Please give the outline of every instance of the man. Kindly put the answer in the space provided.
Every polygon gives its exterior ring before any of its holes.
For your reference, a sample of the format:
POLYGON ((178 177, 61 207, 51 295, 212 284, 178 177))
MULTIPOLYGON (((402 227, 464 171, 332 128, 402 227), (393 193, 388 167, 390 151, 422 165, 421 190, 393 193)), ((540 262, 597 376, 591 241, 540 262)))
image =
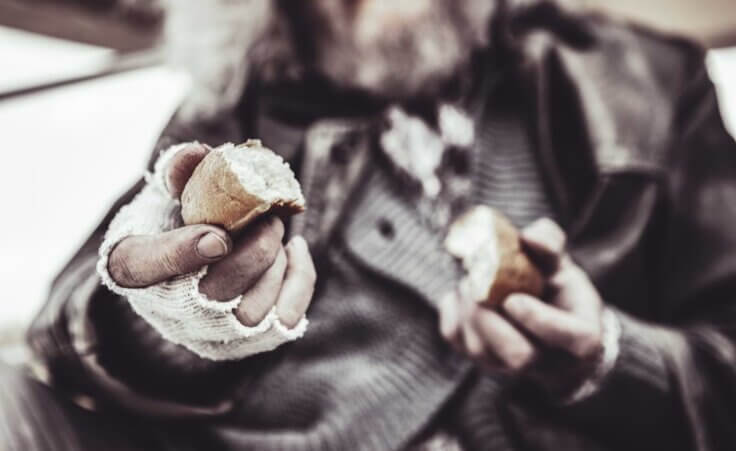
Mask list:
POLYGON ((700 49, 686 41, 574 13, 550 1, 323 1, 256 3, 241 11, 231 2, 218 12, 223 22, 251 21, 208 41, 205 29, 183 27, 189 40, 220 45, 197 61, 201 84, 165 131, 149 166, 150 174, 119 201, 53 285, 49 301, 29 332, 29 342, 50 374, 55 391, 93 405, 94 413, 83 411, 18 374, 4 369, 3 418, 11 450, 53 447, 143 449, 565 449, 734 449, 734 311, 736 224, 736 146, 723 127, 700 49), (235 238, 215 226, 180 226, 175 203, 194 167, 215 145, 257 136, 293 163, 304 189, 309 211, 287 222, 268 217, 235 238), (463 273, 442 245, 449 225, 463 212, 476 205, 490 205, 504 212, 521 228, 524 250, 544 271, 548 287, 542 299, 514 294, 497 310, 481 307, 461 289, 463 273))

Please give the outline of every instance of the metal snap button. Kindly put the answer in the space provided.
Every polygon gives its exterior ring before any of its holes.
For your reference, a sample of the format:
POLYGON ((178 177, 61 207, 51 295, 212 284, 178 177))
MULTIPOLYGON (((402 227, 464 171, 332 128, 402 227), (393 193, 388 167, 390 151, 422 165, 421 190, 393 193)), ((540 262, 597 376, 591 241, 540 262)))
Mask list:
POLYGON ((385 218, 381 218, 378 222, 378 230, 381 235, 388 240, 394 239, 395 235, 395 229, 393 224, 389 220, 385 218))

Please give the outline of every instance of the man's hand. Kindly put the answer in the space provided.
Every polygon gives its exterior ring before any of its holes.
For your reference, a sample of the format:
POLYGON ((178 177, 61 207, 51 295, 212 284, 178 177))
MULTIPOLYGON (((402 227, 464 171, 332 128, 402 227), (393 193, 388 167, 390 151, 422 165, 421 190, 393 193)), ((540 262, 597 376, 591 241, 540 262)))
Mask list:
MULTIPOLYGON (((208 225, 191 225, 153 236, 131 236, 120 242, 110 254, 108 268, 110 275, 119 286, 130 288, 140 288, 158 283, 176 276, 187 274, 209 265, 208 274, 200 281, 200 291, 211 300, 228 301, 243 293, 243 300, 235 314, 245 326, 257 325, 275 305, 280 321, 287 327, 294 327, 305 313, 311 301, 317 274, 304 238, 296 237, 283 247, 284 224, 276 217, 268 217, 252 225, 234 242, 224 229, 208 225)), ((165 180, 171 196, 179 197, 197 165, 210 152, 206 146, 194 144, 176 154, 169 164, 165 180)))
POLYGON ((568 391, 590 375, 599 359, 602 349, 602 320, 603 304, 599 294, 583 270, 573 262, 565 250, 566 235, 553 221, 543 218, 522 231, 522 239, 525 249, 530 256, 547 275, 548 297, 544 300, 523 294, 512 294, 503 302, 501 311, 495 311, 481 306, 471 299, 466 299, 458 293, 447 296, 442 304, 440 315, 441 334, 456 347, 489 371, 528 375, 553 391, 568 391))

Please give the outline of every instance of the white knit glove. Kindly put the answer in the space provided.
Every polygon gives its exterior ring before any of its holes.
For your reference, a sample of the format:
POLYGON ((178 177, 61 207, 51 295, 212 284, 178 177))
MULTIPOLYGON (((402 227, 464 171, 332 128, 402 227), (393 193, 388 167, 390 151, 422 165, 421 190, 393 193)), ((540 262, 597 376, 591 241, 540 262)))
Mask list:
POLYGON ((144 288, 125 288, 117 285, 108 272, 108 259, 113 248, 126 237, 133 235, 150 235, 168 231, 180 225, 180 203, 170 195, 165 184, 164 173, 168 163, 176 153, 184 149, 189 144, 181 144, 164 151, 155 165, 154 174, 146 173, 147 184, 131 203, 123 207, 112 221, 99 251, 100 258, 97 265, 97 271, 105 285, 113 292, 126 297, 133 309, 149 323, 167 340, 184 346, 201 357, 212 360, 236 360, 255 354, 272 350, 284 343, 302 337, 309 322, 304 316, 294 328, 289 329, 280 322, 274 307, 260 323, 252 327, 248 327, 239 322, 233 312, 242 300, 242 295, 227 302, 221 302, 208 299, 199 290, 199 282, 207 273, 207 266, 196 272, 181 276, 144 288))

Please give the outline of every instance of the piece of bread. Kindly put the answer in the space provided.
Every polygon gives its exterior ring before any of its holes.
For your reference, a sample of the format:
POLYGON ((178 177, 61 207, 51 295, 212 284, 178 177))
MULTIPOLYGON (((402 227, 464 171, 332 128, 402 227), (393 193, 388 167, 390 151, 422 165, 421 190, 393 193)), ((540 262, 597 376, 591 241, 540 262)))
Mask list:
POLYGON ((461 259, 467 274, 462 283, 462 287, 472 299, 491 307, 498 307, 510 293, 524 293, 538 297, 542 295, 544 287, 544 277, 522 250, 518 231, 505 216, 490 207, 478 206, 463 215, 452 224, 445 241, 445 248, 454 256, 461 259))
POLYGON ((219 225, 231 232, 238 232, 264 213, 271 212, 283 216, 305 211, 305 202, 300 186, 288 164, 270 149, 262 146, 260 140, 249 140, 245 143, 237 146, 229 143, 212 150, 198 165, 186 185, 181 197, 182 208, 181 213, 185 224, 208 224, 219 225))

